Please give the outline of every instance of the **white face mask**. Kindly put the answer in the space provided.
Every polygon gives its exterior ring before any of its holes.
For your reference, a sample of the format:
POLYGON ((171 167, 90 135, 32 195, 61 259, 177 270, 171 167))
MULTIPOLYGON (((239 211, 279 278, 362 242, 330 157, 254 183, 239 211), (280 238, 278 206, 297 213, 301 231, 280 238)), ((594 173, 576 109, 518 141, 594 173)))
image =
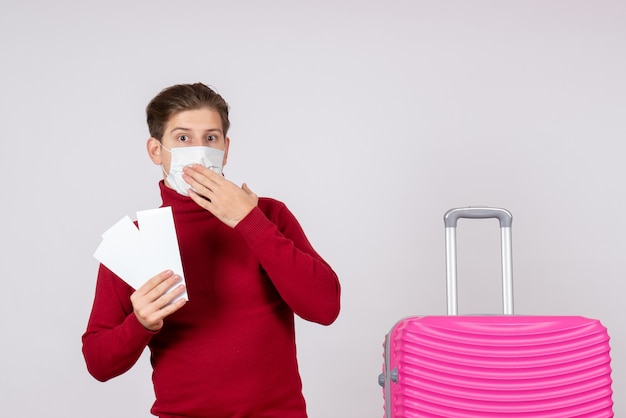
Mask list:
POLYGON ((210 169, 219 174, 222 174, 224 151, 206 146, 181 147, 169 149, 162 145, 160 146, 171 153, 170 172, 166 173, 162 165, 161 166, 163 171, 166 175, 166 180, 168 184, 180 194, 188 197, 188 191, 191 187, 182 177, 184 167, 193 164, 199 164, 210 169))

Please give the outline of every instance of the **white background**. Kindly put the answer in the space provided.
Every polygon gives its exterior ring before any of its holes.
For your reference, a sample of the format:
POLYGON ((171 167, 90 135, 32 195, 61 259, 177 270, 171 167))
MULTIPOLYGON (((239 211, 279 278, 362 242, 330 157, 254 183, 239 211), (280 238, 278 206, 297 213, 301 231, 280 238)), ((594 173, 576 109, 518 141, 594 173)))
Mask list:
MULTIPOLYGON (((283 200, 297 216, 315 247, 337 271, 343 285, 342 314, 330 328, 298 321, 298 344, 301 368, 311 418, 381 418, 383 393, 378 385, 384 335, 399 318, 414 314, 445 313, 444 212, 451 207, 486 204, 512 211, 516 313, 582 315, 600 319, 612 335, 615 416, 626 416, 626 331, 623 324, 625 231, 624 144, 626 133, 626 2, 617 0, 571 1, 399 1, 179 1, 3 1, 0 6, 0 159, 2 202, 1 264, 3 297, 0 306, 0 415, 8 417, 147 417, 153 399, 147 355, 127 374, 100 384, 85 371, 80 342, 92 303, 97 264, 92 255, 104 230, 125 215, 157 206, 160 169, 148 161, 144 107, 164 86, 200 81, 214 86, 232 105, 231 153, 225 175, 237 183, 246 182, 255 192, 283 200)), ((499 310, 498 231, 493 221, 459 222, 460 312, 483 313, 499 310)))

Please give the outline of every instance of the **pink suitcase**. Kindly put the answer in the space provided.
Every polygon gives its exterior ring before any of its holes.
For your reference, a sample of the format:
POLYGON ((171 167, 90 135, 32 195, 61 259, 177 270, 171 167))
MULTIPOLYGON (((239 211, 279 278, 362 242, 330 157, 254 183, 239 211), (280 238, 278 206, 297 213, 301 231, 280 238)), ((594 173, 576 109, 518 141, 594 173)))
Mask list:
POLYGON ((552 418, 613 417, 609 337, 606 329, 599 321, 578 316, 531 316, 513 315, 511 229, 512 215, 504 209, 469 207, 449 210, 444 217, 446 232, 447 289, 448 316, 414 316, 399 321, 386 336, 384 347, 385 362, 378 382, 383 386, 385 418, 482 418, 499 417, 552 418), (456 227, 458 218, 499 218, 501 231, 504 315, 457 316, 456 261, 456 227))

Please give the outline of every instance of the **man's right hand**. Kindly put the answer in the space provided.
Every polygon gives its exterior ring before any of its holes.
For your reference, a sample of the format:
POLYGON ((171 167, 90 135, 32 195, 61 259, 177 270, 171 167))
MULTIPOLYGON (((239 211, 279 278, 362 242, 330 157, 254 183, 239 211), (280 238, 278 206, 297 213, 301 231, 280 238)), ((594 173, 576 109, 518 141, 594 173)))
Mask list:
POLYGON ((134 313, 141 324, 147 329, 151 331, 157 331, 161 329, 163 325, 163 319, 178 310, 186 303, 186 299, 180 299, 173 303, 169 303, 182 294, 186 288, 182 283, 167 294, 166 291, 181 281, 181 277, 174 274, 171 270, 167 270, 153 277, 133 293, 130 298, 133 306, 134 313))

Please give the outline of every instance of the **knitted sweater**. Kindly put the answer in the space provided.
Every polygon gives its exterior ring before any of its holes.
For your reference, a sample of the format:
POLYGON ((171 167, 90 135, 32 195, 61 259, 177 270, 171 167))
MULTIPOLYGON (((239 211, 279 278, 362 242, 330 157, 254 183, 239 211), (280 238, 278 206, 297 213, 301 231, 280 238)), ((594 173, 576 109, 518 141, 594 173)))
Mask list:
POLYGON ((163 205, 172 207, 189 299, 185 306, 165 319, 163 329, 151 333, 139 323, 133 312, 130 297, 134 290, 104 266, 99 268, 95 297, 86 332, 83 336, 83 353, 89 372, 98 380, 105 381, 125 372, 135 364, 147 345, 150 349, 156 400, 150 412, 160 417, 242 418, 246 417, 305 418, 306 411, 296 357, 294 313, 307 320, 326 325, 331 324, 339 313, 340 289, 338 278, 329 265, 315 252, 295 218, 282 202, 260 197, 258 205, 234 228, 228 227, 190 199, 168 188, 160 181, 163 205))

